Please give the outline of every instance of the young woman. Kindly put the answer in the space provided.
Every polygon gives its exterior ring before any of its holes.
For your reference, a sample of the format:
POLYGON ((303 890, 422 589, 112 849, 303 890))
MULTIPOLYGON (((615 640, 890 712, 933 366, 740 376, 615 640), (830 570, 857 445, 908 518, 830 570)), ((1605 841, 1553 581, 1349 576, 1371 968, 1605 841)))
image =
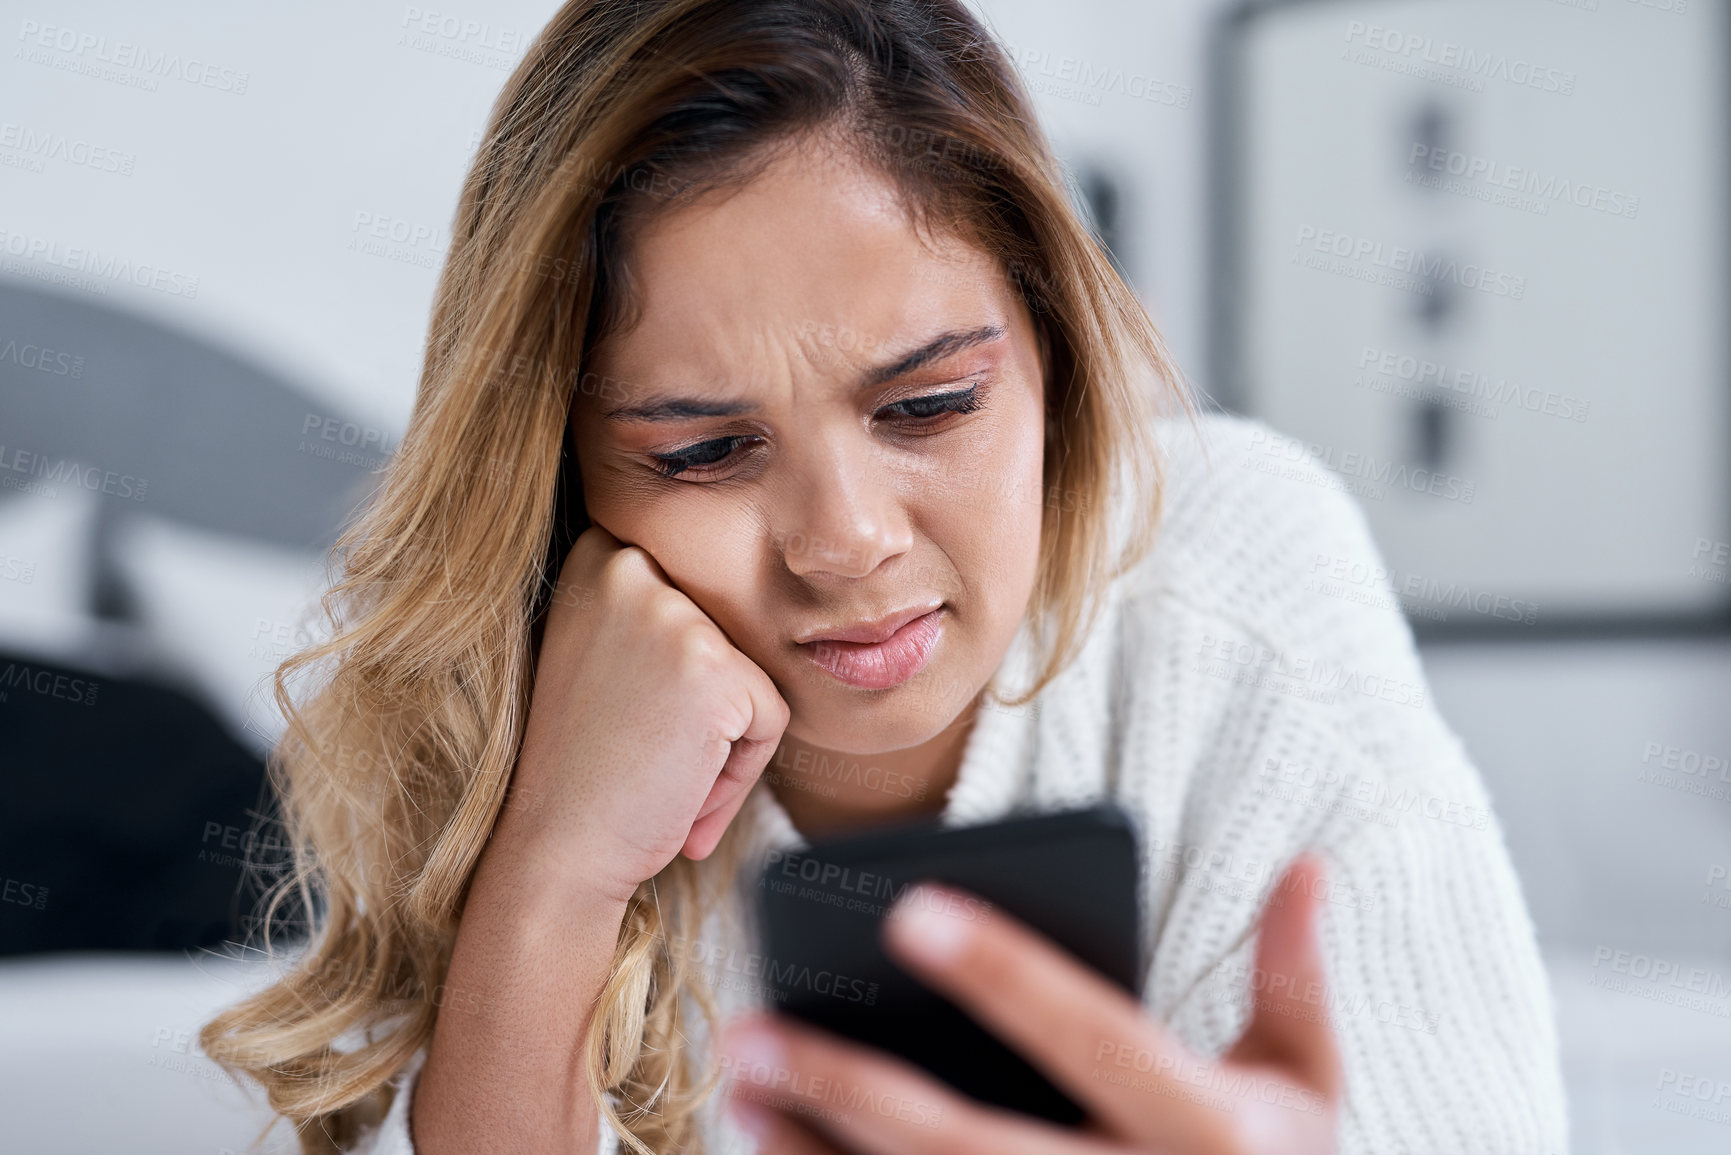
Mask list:
POLYGON ((277 982, 205 1027, 206 1052, 261 1083, 310 1151, 938 1152, 1546 1152, 1564 1149, 1563 1108, 1546 984, 1521 896, 1478 777, 1428 701, 1412 642, 1379 577, 1356 599, 1317 579, 1379 569, 1361 517, 1325 473, 1256 425, 1178 416, 1179 380, 1150 321, 1072 211, 1060 173, 1003 51, 953 0, 574 0, 558 13, 505 87, 464 190, 412 420, 380 493, 340 546, 332 641, 284 665, 276 691, 291 721, 275 763, 299 867, 272 910, 310 923, 310 941, 277 982), (762 968, 745 914, 762 854, 819 836, 922 816, 960 823, 1111 798, 1133 811, 1143 832, 1147 976, 1134 1001, 1007 917, 970 921, 965 895, 917 888, 902 897, 886 935, 901 962, 969 1010, 1089 1109, 1089 1127, 1073 1132, 965 1100, 903 1062, 760 1012, 762 968))

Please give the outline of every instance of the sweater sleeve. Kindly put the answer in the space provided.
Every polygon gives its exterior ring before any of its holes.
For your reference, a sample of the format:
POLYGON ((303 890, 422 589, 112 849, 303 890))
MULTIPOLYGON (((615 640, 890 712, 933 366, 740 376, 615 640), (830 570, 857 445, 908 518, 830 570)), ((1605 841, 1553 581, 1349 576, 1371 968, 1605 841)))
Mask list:
MULTIPOLYGON (((1131 660, 1155 663, 1136 681, 1155 695, 1138 713, 1154 718, 1135 737, 1150 756, 1185 773, 1139 776, 1157 794, 1142 805, 1151 822, 1152 962, 1144 997, 1151 1010, 1199 1052, 1215 1058, 1235 1043, 1253 1012, 1329 1018, 1341 1050, 1346 1086, 1340 1125, 1340 1155, 1446 1152, 1551 1155, 1567 1150, 1566 1115, 1551 994, 1521 890, 1483 781, 1436 708, 1383 565, 1359 510, 1314 463, 1284 461, 1278 474, 1246 465, 1228 451, 1215 462, 1225 474, 1187 507, 1207 528, 1174 526, 1173 546, 1207 542, 1145 588, 1131 660), (1255 922, 1287 865, 1305 849, 1319 850, 1328 866, 1320 933, 1327 980, 1324 990, 1289 990, 1254 968, 1255 922), (1336 566, 1367 575, 1360 597, 1315 579, 1336 566)), ((1264 432, 1243 425, 1230 431, 1255 463, 1264 432)))
POLYGON ((1262 777, 1271 825, 1288 806, 1307 812, 1310 834, 1257 863, 1243 902, 1216 891, 1195 905, 1193 917, 1217 928, 1213 955, 1162 1016, 1203 1052, 1216 1056, 1232 1045, 1254 1012, 1304 1017, 1327 1015, 1341 1050, 1346 1089, 1339 1148, 1342 1155, 1402 1152, 1537 1153, 1557 1155, 1566 1150, 1566 1121, 1550 992, 1512 866, 1485 798, 1464 775, 1428 781, 1389 775, 1371 763, 1342 759, 1331 764, 1345 771, 1343 788, 1306 787, 1283 781, 1284 770, 1262 777), (1321 850, 1327 866, 1320 934, 1326 977, 1324 988, 1297 989, 1255 969, 1254 921, 1286 863, 1306 846, 1321 850))
MULTIPOLYGON (((424 1050, 415 1055, 395 1079, 397 1090, 388 1113, 377 1129, 361 1139, 357 1145, 349 1149, 346 1155, 416 1155, 409 1123, 413 1096, 426 1055, 424 1050)), ((617 1137, 611 1127, 603 1119, 599 1128, 598 1155, 618 1155, 617 1137)))

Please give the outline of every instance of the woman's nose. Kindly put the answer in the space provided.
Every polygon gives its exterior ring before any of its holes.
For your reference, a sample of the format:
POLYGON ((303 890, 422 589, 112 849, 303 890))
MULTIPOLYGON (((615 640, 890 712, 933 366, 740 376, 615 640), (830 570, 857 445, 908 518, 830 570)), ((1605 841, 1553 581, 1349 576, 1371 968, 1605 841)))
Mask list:
POLYGON ((885 561, 908 551, 912 542, 911 522, 902 491, 881 454, 857 447, 812 458, 791 479, 787 492, 787 507, 775 528, 775 539, 789 570, 802 578, 824 574, 854 578, 867 576, 885 561))

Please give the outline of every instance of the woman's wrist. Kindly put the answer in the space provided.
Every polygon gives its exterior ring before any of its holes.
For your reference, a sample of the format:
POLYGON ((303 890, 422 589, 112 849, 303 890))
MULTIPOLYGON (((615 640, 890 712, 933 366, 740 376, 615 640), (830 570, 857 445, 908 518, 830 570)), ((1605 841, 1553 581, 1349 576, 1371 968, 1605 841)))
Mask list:
POLYGON ((413 1110, 417 1149, 436 1155, 447 1150, 473 1150, 475 1142, 506 1140, 526 1150, 561 1150, 574 1134, 591 1136, 583 1152, 593 1151, 597 1120, 582 1071, 587 1049, 578 1045, 587 1034, 597 998, 607 982, 627 903, 594 887, 577 885, 560 872, 537 868, 532 845, 526 842, 490 844, 475 872, 458 931, 427 1062, 420 1078, 413 1110))
POLYGON ((477 868, 477 883, 483 868, 498 876, 500 885, 521 889, 527 900, 564 907, 574 903, 605 918, 616 906, 620 918, 641 880, 623 876, 611 867, 618 859, 616 844, 601 831, 578 830, 529 809, 514 811, 508 806, 499 816, 477 868))
POLYGON ((483 852, 470 884, 462 917, 463 929, 480 929, 477 924, 486 923, 486 937, 532 955, 553 948, 600 962, 603 972, 609 968, 618 932, 628 907, 630 894, 597 882, 595 872, 582 867, 583 855, 567 846, 550 846, 547 840, 531 837, 502 839, 496 834, 483 852))

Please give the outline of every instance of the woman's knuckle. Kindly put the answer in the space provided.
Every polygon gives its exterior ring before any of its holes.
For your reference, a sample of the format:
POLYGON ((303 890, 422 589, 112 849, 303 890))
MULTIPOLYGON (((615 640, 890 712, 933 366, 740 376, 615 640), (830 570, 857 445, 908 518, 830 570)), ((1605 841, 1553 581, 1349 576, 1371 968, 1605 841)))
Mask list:
POLYGON ((679 636, 680 655, 682 666, 692 674, 700 676, 708 675, 725 662, 725 654, 723 646, 714 635, 713 631, 703 628, 701 623, 694 623, 690 627, 681 630, 679 636))
POLYGON ((600 563, 603 576, 617 584, 640 583, 650 572, 648 555, 639 546, 624 546, 606 556, 600 563))
POLYGON ((660 649, 671 645, 676 653, 683 653, 689 631, 689 618, 677 592, 670 590, 652 590, 630 602, 633 608, 632 619, 644 640, 660 649))

